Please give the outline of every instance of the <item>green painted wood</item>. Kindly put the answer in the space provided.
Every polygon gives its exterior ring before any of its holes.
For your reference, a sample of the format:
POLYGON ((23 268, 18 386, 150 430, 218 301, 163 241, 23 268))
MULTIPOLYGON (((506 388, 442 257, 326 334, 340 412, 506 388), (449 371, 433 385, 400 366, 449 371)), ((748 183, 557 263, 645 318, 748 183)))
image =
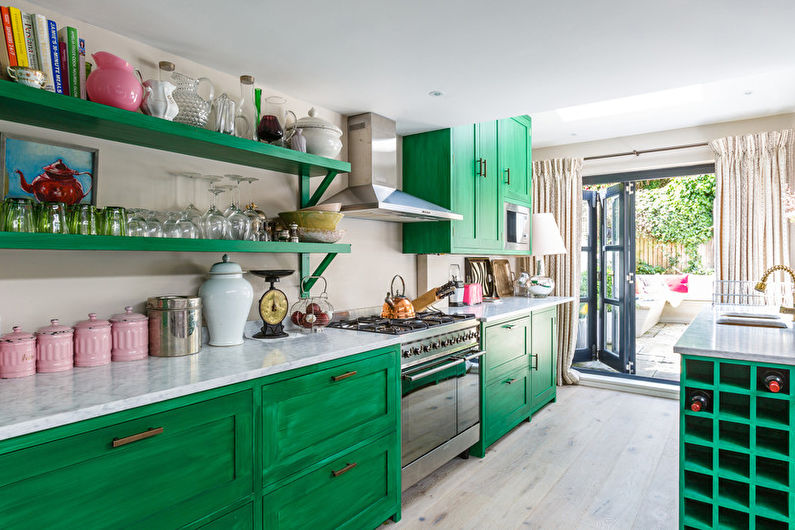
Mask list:
POLYGON ((253 503, 249 502, 243 506, 227 513, 217 518, 199 526, 191 526, 190 529, 194 528, 204 530, 252 530, 260 526, 255 524, 253 503))
POLYGON ((326 176, 307 202, 302 207, 316 206, 320 200, 325 192, 331 184, 335 178, 339 171, 330 170, 326 176))
POLYGON ((263 484, 267 486, 353 445, 361 440, 395 430, 399 417, 399 350, 396 346, 379 350, 377 355, 313 373, 262 386, 262 468, 263 484), (346 376, 336 382, 333 378, 346 376))
POLYGON ((500 172, 502 179, 502 189, 504 199, 529 206, 531 202, 531 137, 530 118, 525 116, 499 120, 498 125, 500 172))
POLYGON ((306 172, 312 176, 325 176, 331 171, 346 173, 350 171, 350 163, 299 152, 285 148, 223 134, 75 98, 67 97, 42 90, 36 90, 10 81, 0 81, 0 119, 161 150, 291 174, 306 172))
MULTIPOLYGON (((331 253, 326 255, 316 269, 310 274, 313 276, 321 276, 337 255, 336 253, 331 253)), ((309 292, 316 282, 318 278, 312 278, 300 285, 301 291, 300 298, 309 298, 309 292)), ((304 274, 304 271, 310 270, 310 263, 303 261, 309 256, 305 254, 301 254, 300 263, 301 261, 301 278, 305 278, 308 274, 304 274)))
POLYGON ((252 490, 253 424, 252 392, 248 390, 155 414, 146 416, 3 454, 0 458, 0 528, 84 528, 117 527, 174 528, 188 523, 250 494, 252 490), (159 435, 114 448, 111 441, 159 427, 164 429, 159 435))
POLYGON ((483 170, 478 178, 476 191, 477 197, 475 219, 475 231, 478 248, 485 250, 502 250, 502 224, 503 208, 500 191, 502 182, 499 166, 497 138, 497 121, 478 123, 477 130, 476 158, 484 161, 483 170))
POLYGON ((270 242, 260 242, 229 240, 154 238, 79 235, 65 234, 23 233, 0 232, 0 248, 18 249, 67 250, 132 251, 204 252, 222 253, 227 252, 272 253, 350 253, 350 244, 296 243, 274 241, 270 242))
POLYGON ((519 366, 530 367, 529 356, 530 345, 529 344, 531 319, 527 316, 499 324, 486 326, 484 345, 488 357, 487 361, 486 380, 487 385, 497 377, 501 377, 504 365, 511 362, 515 365, 518 359, 519 366))
POLYGON ((270 529, 339 528, 375 528, 394 513, 400 499, 400 487, 399 483, 400 465, 399 438, 394 432, 363 446, 344 453, 263 497, 263 527, 270 529))
POLYGON ((530 371, 527 366, 522 366, 514 372, 509 372, 486 386, 484 390, 486 415, 484 419, 484 443, 486 447, 490 446, 517 425, 530 417, 532 385, 530 371))
POLYGON ((470 125, 452 128, 452 170, 451 179, 452 201, 452 210, 462 215, 464 220, 450 222, 452 241, 451 247, 457 252, 467 248, 482 249, 476 234, 476 222, 478 214, 478 181, 476 155, 476 126, 470 125))
POLYGON ((532 312, 532 337, 530 341, 532 385, 532 407, 533 413, 556 397, 556 387, 557 331, 556 327, 557 315, 557 308, 552 308, 547 310, 532 312))
POLYGON ((682 356, 681 384, 679 508, 680 528, 740 527, 745 528, 787 528, 795 525, 795 441, 792 427, 795 423, 795 396, 788 386, 795 371, 790 366, 693 356, 682 356), (781 394, 770 393, 761 382, 766 369, 774 369, 784 374, 788 382, 781 394), (694 390, 711 392, 712 398, 710 410, 696 412, 689 410, 689 397, 694 390))

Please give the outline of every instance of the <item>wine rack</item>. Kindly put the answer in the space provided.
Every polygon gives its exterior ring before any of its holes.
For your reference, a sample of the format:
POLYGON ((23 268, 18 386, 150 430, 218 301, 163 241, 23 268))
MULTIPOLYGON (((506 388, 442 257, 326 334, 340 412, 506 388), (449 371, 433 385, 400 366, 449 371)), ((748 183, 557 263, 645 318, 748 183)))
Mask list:
POLYGON ((793 401, 795 397, 790 391, 791 372, 795 373, 795 367, 682 355, 680 438, 680 508, 679 527, 686 529, 734 528, 767 529, 786 529, 795 526, 795 457, 795 436, 790 431, 795 422, 793 401), (783 380, 778 392, 770 391, 764 381, 772 369, 783 380), (708 406, 690 408, 694 395, 708 398, 708 406))

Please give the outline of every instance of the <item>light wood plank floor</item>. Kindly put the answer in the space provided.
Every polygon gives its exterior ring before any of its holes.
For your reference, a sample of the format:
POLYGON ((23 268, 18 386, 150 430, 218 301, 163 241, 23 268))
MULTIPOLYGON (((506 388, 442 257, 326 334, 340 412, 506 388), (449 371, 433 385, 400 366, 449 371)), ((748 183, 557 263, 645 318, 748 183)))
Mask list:
POLYGON ((489 449, 485 458, 455 459, 404 493, 402 520, 398 523, 387 523, 381 529, 396 530, 419 528, 460 529, 560 528, 571 529, 677 529, 678 492, 678 402, 674 400, 579 386, 558 387, 558 400, 538 412, 529 423, 523 423, 489 449))

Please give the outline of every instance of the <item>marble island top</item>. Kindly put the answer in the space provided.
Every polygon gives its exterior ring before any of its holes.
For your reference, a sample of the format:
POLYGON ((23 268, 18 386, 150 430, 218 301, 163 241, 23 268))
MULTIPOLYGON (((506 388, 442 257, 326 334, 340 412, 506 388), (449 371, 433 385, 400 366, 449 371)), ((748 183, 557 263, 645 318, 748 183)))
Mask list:
MULTIPOLYGON (((101 367, 79 368, 64 372, 41 374, 23 378, 0 380, 0 440, 6 439, 113 413, 328 361, 412 340, 412 334, 392 335, 325 328, 321 333, 307 334, 292 330, 288 338, 267 341, 247 339, 243 345, 230 347, 212 347, 205 344, 199 354, 181 357, 159 358, 153 357, 133 362, 114 362, 101 367)), ((489 303, 458 308, 448 308, 450 312, 473 313, 483 322, 518 316, 526 312, 553 306, 574 299, 557 297, 538 299, 510 297, 497 304, 489 303)), ((259 328, 259 323, 249 321, 245 337, 251 337, 259 328)))
POLYGON ((674 351, 679 354, 749 361, 795 365, 795 330, 792 322, 787 322, 788 328, 775 328, 719 324, 715 323, 719 316, 712 307, 707 307, 700 312, 692 323, 686 330, 674 347, 674 351))

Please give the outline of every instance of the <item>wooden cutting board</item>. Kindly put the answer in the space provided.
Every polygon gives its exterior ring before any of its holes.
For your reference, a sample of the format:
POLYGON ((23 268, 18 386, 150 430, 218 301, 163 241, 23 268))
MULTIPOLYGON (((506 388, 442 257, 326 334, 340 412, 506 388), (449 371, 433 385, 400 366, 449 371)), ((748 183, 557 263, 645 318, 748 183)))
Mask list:
POLYGON ((496 292, 499 297, 513 296, 514 292, 513 283, 513 274, 511 270, 509 260, 505 259, 496 259, 492 261, 492 267, 496 292))

